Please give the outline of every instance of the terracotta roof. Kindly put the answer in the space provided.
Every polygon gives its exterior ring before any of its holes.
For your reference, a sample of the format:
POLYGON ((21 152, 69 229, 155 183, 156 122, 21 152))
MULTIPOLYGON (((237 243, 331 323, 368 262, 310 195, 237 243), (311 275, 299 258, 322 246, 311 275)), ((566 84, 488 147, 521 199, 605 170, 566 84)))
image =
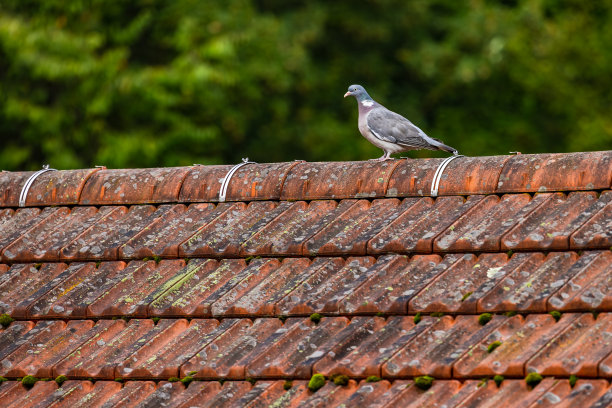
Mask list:
POLYGON ((442 175, 438 195, 432 196, 432 181, 443 159, 361 162, 248 164, 239 168, 229 181, 225 202, 219 202, 221 184, 232 166, 197 166, 177 168, 113 170, 102 168, 41 173, 31 184, 23 208, 18 205, 25 183, 35 172, 0 172, 0 312, 9 315, 0 331, 1 406, 309 406, 452 407, 509 406, 612 407, 612 170, 612 151, 603 152, 458 158, 450 162, 442 175), (29 375, 39 379, 66 376, 66 382, 40 381, 28 387, 19 380, 29 375), (317 372, 328 378, 317 392, 307 386, 317 372), (429 391, 420 388, 423 375, 435 378, 429 391), (531 372, 544 377, 537 385, 524 379, 531 372))

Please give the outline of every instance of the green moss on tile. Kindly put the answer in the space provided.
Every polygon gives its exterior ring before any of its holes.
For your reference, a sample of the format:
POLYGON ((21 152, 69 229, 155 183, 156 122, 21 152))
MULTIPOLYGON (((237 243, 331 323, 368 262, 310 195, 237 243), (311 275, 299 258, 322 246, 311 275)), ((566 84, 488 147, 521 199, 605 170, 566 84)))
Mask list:
POLYGON ((21 383, 27 388, 31 388, 38 380, 39 379, 31 375, 26 375, 21 379, 21 383))
POLYGON ((293 387, 293 382, 289 380, 285 380, 283 384, 283 389, 287 391, 293 387))
POLYGON ((284 322, 286 321, 288 317, 283 315, 279 315, 278 318, 282 323, 286 323, 284 322))
POLYGON ((40 270, 42 266, 42 263, 36 263, 35 265, 34 263, 34 268, 38 270, 40 270))
POLYGON ((562 313, 558 311, 552 311, 548 313, 555 319, 556 323, 557 322, 560 320, 562 313))
POLYGON ((95 266, 96 264, 96 268, 99 268, 100 264, 101 266, 102 261, 96 261, 95 266))
POLYGON ((528 374, 525 378, 525 380, 528 386, 532 388, 536 386, 542 381, 543 377, 539 373, 533 372, 528 374))
POLYGON ((7 381, 8 381, 8 379, 4 377, 0 376, 0 383, 7 381))
POLYGON ((478 320, 479 324, 483 326, 485 325, 492 320, 492 314, 490 313, 483 313, 479 316, 478 320))
POLYGON ((161 257, 156 255, 156 256, 153 257, 153 259, 157 265, 158 264, 160 263, 162 259, 161 257))
POLYGON ((499 388, 501 384, 504 380, 504 376, 500 375, 495 375, 493 378, 493 380, 497 386, 499 388))
POLYGON ((504 312, 503 315, 508 317, 512 317, 516 315, 517 315, 517 311, 506 311, 508 312, 504 312))
POLYGON ((308 389, 313 392, 315 392, 319 389, 325 385, 326 381, 325 376, 321 374, 314 374, 309 381, 308 385, 308 389))
POLYGON ((310 315, 310 320, 316 324, 318 324, 321 320, 322 317, 321 314, 318 313, 314 313, 310 315))
POLYGON ((6 328, 7 327, 15 320, 12 317, 5 313, 0 315, 0 325, 6 328))
POLYGON ((381 378, 377 376, 373 375, 366 378, 366 382, 377 382, 381 381, 381 378))
POLYGON ((489 378, 487 377, 485 377, 481 379, 477 386, 479 388, 485 386, 488 382, 489 378))
POLYGON ((170 377, 169 379, 168 377, 168 382, 177 382, 181 380, 177 377, 170 377))
POLYGON ((444 313, 442 312, 434 312, 429 315, 432 317, 440 317, 444 316, 444 313))
POLYGON ((124 381, 124 379, 122 378, 115 378, 114 381, 119 383, 123 383, 124 381))
POLYGON ((578 379, 579 378, 575 375, 570 375, 569 380, 569 384, 572 389, 575 385, 578 379))
POLYGON ((60 375, 55 378, 55 382, 60 386, 68 379, 67 376, 63 375, 60 375))
POLYGON ((195 371, 191 371, 186 374, 189 376, 193 376, 197 374, 197 371, 193 370, 195 371))
POLYGON ((248 377, 244 380, 250 383, 251 385, 255 385, 256 381, 255 379, 251 377, 248 377))
POLYGON ((420 376, 415 378, 414 381, 415 385, 419 388, 423 390, 427 390, 432 386, 434 379, 433 377, 425 375, 426 376, 420 376))
POLYGON ((414 317, 413 321, 415 325, 420 323, 422 319, 421 314, 421 312, 418 312, 414 317))
POLYGON ((155 325, 160 321, 160 317, 152 317, 151 319, 154 323, 155 325))
POLYGON ((462 302, 466 300, 468 298, 473 294, 473 291, 470 291, 466 293, 462 296, 461 301, 462 302))
POLYGON ((495 341, 488 345, 487 350, 488 353, 492 353, 494 350, 500 346, 501 346, 502 342, 500 341, 495 341))
POLYGON ((179 381, 186 386, 187 386, 195 379, 191 376, 186 376, 179 381))
POLYGON ((349 381, 349 377, 345 375, 340 374, 336 374, 331 376, 331 379, 335 385, 341 386, 345 386, 347 385, 349 381))

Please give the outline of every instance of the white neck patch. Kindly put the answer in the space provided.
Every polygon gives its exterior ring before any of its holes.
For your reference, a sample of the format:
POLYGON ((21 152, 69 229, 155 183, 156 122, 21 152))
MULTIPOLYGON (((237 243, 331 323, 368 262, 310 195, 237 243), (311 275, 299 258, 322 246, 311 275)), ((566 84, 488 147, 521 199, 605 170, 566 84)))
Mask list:
POLYGON ((369 100, 365 100, 361 102, 362 105, 366 107, 371 107, 373 105, 373 101, 369 100))

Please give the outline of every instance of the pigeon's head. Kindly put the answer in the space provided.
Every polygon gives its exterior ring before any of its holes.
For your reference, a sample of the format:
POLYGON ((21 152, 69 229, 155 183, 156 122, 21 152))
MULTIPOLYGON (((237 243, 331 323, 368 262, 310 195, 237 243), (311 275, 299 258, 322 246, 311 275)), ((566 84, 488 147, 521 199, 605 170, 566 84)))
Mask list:
POLYGON ((350 96, 354 96, 358 101, 368 100, 372 99, 361 85, 350 85, 347 92, 344 95, 344 97, 350 96))

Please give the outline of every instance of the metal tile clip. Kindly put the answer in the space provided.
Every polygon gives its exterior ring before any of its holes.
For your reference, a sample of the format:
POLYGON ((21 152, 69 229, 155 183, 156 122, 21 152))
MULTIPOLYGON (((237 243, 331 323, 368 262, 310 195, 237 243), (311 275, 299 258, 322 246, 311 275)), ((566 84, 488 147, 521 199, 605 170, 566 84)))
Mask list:
POLYGON ((439 166, 435 173, 432 181, 431 192, 431 197, 437 197, 440 181, 443 173, 448 164, 453 160, 460 157, 466 157, 463 155, 454 155, 446 158, 439 166))
POLYGON ((24 185, 20 194, 19 203, 19 207, 24 207, 25 205, 28 192, 31 186, 34 182, 37 177, 42 174, 49 171, 57 171, 56 169, 50 168, 48 164, 43 164, 42 169, 36 172, 29 177, 24 185))
POLYGON ((248 158, 242 158, 242 163, 237 164, 232 167, 223 179, 222 182, 219 194, 219 202, 225 202, 227 190, 231 178, 236 171, 241 167, 250 164, 256 164, 256 162, 251 162, 248 158))

